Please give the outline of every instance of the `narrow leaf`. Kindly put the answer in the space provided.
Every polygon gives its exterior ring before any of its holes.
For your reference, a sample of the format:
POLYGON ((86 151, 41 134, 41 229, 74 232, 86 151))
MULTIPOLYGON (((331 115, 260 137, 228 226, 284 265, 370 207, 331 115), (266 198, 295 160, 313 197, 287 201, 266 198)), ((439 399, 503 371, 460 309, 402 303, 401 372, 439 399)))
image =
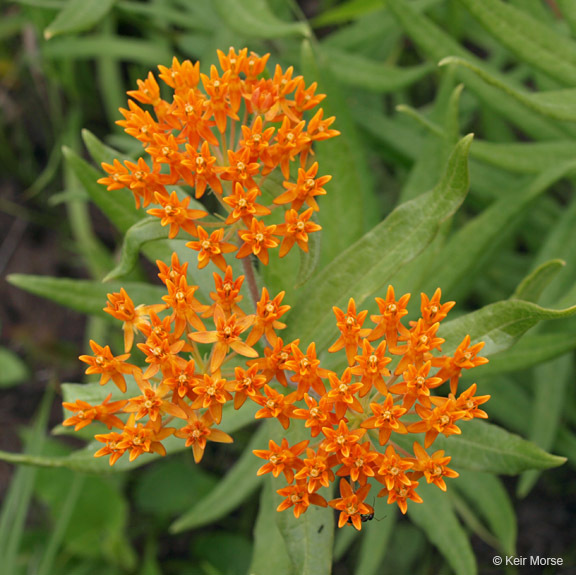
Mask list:
MULTIPOLYGON (((355 575, 377 575, 382 572, 381 569, 390 541, 397 524, 397 514, 396 507, 387 505, 384 517, 375 516, 375 520, 367 528, 362 530, 362 540, 358 564, 355 575)), ((379 511, 384 507, 381 505, 379 511)))
POLYGON ((30 371, 24 362, 12 351, 4 347, 0 347, 0 365, 2 366, 0 372, 0 388, 7 388, 18 384, 25 380, 30 375, 30 371))
POLYGON ((514 508, 509 496, 500 479, 491 474, 478 472, 460 471, 460 477, 453 483, 454 489, 462 493, 473 505, 478 514, 485 519, 493 534, 498 538, 503 552, 510 555, 515 555, 517 531, 517 523, 514 508))
POLYGON ((459 522, 447 497, 435 486, 421 482, 418 490, 424 501, 422 504, 410 504, 408 512, 411 520, 423 530, 429 539, 441 552, 457 575, 474 575, 477 571, 476 562, 467 533, 459 522))
POLYGON ((270 9, 266 0, 215 0, 214 5, 221 18, 232 30, 244 36, 257 38, 270 39, 293 36, 300 37, 306 37, 310 34, 307 24, 303 22, 285 22, 276 17, 270 9))
POLYGON ((83 31, 92 27, 105 17, 111 9, 116 0, 68 0, 65 6, 44 31, 44 36, 46 40, 58 35, 83 31))
POLYGON ((541 265, 525 278, 518 286, 511 298, 512 299, 519 299, 532 302, 537 303, 544 290, 562 269, 566 264, 561 260, 551 260, 541 265))

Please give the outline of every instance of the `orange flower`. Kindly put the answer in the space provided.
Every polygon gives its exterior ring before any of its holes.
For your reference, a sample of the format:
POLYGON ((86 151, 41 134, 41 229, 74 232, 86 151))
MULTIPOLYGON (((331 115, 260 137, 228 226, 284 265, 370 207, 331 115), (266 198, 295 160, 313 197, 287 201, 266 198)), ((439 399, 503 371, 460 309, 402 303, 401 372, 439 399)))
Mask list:
POLYGON ((211 65, 210 77, 204 74, 200 74, 205 90, 210 97, 207 103, 204 119, 208 119, 214 115, 218 130, 222 133, 226 131, 227 116, 235 120, 239 119, 235 112, 227 103, 227 99, 229 87, 229 81, 231 74, 231 70, 227 70, 221 77, 216 67, 211 65))
POLYGON ((263 265, 268 265, 269 257, 268 249, 277 247, 279 243, 278 239, 273 235, 276 229, 276 225, 267 226, 262 222, 255 219, 251 220, 250 230, 238 231, 240 238, 244 243, 240 248, 236 256, 238 258, 244 258, 251 254, 256 255, 263 265))
POLYGON ((359 397, 365 397, 374 386, 382 395, 387 395, 388 391, 384 381, 383 376, 390 376, 390 371, 385 367, 393 360, 385 356, 386 348, 386 341, 382 341, 375 350, 366 338, 362 342, 362 355, 355 355, 355 364, 351 369, 352 374, 360 376, 363 386, 359 392, 359 397))
POLYGON ((226 261, 223 254, 234 252, 237 248, 232 244, 223 241, 224 233, 224 229, 217 229, 209 235, 201 226, 198 226, 197 233, 198 237, 198 241, 191 241, 186 244, 187 247, 199 252, 198 257, 198 268, 201 269, 207 266, 210 260, 224 272, 227 266, 226 261))
POLYGON ((249 327, 253 320, 253 316, 246 316, 243 318, 237 319, 235 315, 226 318, 224 311, 217 305, 214 312, 215 331, 201 331, 188 334, 191 339, 200 343, 214 343, 210 365, 210 368, 213 373, 219 369, 230 349, 246 357, 257 357, 258 353, 250 346, 245 343, 240 339, 240 335, 249 327))
POLYGON ((126 413, 135 413, 135 421, 149 416, 150 421, 154 422, 161 419, 162 415, 166 413, 175 417, 185 419, 186 415, 181 408, 164 398, 170 393, 170 387, 164 381, 157 386, 152 386, 148 380, 140 377, 135 379, 143 395, 130 398, 127 405, 123 408, 126 413))
POLYGON ((363 311, 357 314, 354 299, 350 298, 348 305, 347 312, 345 313, 337 307, 332 307, 337 319, 337 326, 341 334, 337 341, 327 350, 330 352, 335 352, 345 348, 349 366, 353 365, 360 343, 360 339, 368 335, 371 330, 366 328, 362 329, 362 326, 368 313, 367 311, 363 311))
POLYGON ((347 523, 351 523, 357 530, 361 530, 362 516, 369 515, 374 513, 374 509, 364 501, 372 485, 368 484, 361 487, 358 491, 354 492, 347 480, 341 478, 340 485, 340 491, 341 497, 328 502, 330 506, 340 511, 338 527, 342 527, 347 523))
POLYGON ((99 385, 104 385, 111 379, 122 392, 126 392, 126 382, 124 376, 126 374, 132 374, 137 369, 136 366, 126 363, 126 360, 130 357, 130 353, 117 356, 113 356, 109 346, 102 347, 92 340, 90 340, 90 346, 95 356, 82 355, 78 358, 83 362, 90 365, 86 370, 86 374, 101 374, 99 385))
POLYGON ((307 171, 302 168, 298 168, 298 177, 295 184, 287 181, 282 184, 288 190, 274 199, 274 203, 280 205, 291 203, 291 208, 297 211, 306 203, 314 211, 319 211, 319 207, 314 197, 327 194, 323 186, 333 178, 329 175, 316 178, 319 166, 316 161, 307 171))
POLYGON ((260 393, 260 390, 266 382, 266 377, 260 374, 257 365, 253 365, 247 370, 237 366, 235 369, 235 380, 231 382, 229 390, 235 392, 234 401, 234 408, 239 409, 244 403, 247 397, 253 397, 260 393))
POLYGON ((290 394, 286 396, 276 391, 267 384, 264 387, 265 395, 258 395, 250 396, 252 400, 264 407, 255 413, 255 419, 268 418, 276 418, 285 429, 289 427, 294 408, 292 404, 296 399, 295 394, 290 394))
POLYGON ((166 284, 168 291, 168 295, 161 297, 172 310, 171 320, 175 322, 174 332, 180 336, 186 328, 187 325, 192 325, 195 329, 204 330, 205 328, 198 314, 204 312, 206 307, 193 296, 198 289, 198 286, 189 286, 185 276, 180 276, 178 283, 168 280, 166 284))
POLYGON ((404 408, 394 405, 394 399, 392 395, 388 394, 383 404, 374 403, 370 403, 370 407, 374 415, 368 418, 361 423, 362 427, 368 429, 379 429, 379 441, 382 446, 388 441, 392 432, 403 434, 407 433, 407 428, 399 419, 408 411, 404 408))
POLYGON ((136 344, 137 346, 146 356, 145 361, 150 364, 143 375, 146 380, 154 376, 160 371, 163 373, 170 373, 178 369, 183 369, 186 365, 186 360, 178 355, 183 349, 185 342, 181 340, 171 343, 168 339, 159 337, 152 333, 145 343, 136 344))
POLYGON ((396 301, 393 287, 389 286, 387 292, 386 299, 378 298, 375 300, 378 305, 381 315, 372 315, 371 320, 378 324, 367 337, 371 342, 385 335, 389 351, 396 346, 398 335, 398 329, 402 317, 408 314, 406 307, 410 298, 410 294, 406 294, 396 301))
POLYGON ((153 452, 163 456, 167 453, 161 441, 172 434, 175 430, 172 428, 164 428, 151 422, 149 422, 144 425, 140 423, 136 424, 132 413, 122 432, 118 447, 125 449, 130 451, 129 460, 132 461, 144 453, 153 452))
POLYGON ((214 165, 217 158, 211 155, 208 141, 204 141, 199 154, 194 148, 188 144, 186 146, 186 153, 182 160, 182 165, 188 168, 189 172, 182 172, 183 176, 188 184, 195 187, 195 197, 199 198, 203 196, 208 185, 215 193, 222 195, 222 185, 218 177, 214 165))
POLYGON ((430 457, 418 442, 414 442, 413 449, 417 459, 414 465, 414 470, 424 475, 428 483, 433 483, 442 490, 446 492, 446 485, 443 478, 446 477, 454 478, 459 476, 459 474, 446 466, 450 461, 452 457, 444 457, 444 450, 435 451, 430 457))
POLYGON ((351 383, 352 376, 350 368, 346 368, 340 380, 334 373, 329 373, 328 376, 331 388, 325 396, 327 403, 334 404, 335 413, 338 420, 344 418, 348 410, 358 413, 363 413, 363 408, 359 401, 355 396, 363 386, 361 382, 351 383))
POLYGON ((114 414, 121 411, 128 401, 122 400, 108 403, 112 396, 111 392, 101 404, 94 406, 82 400, 77 400, 73 403, 67 402, 62 403, 64 408, 76 414, 66 419, 62 424, 64 426, 70 426, 74 425, 74 431, 78 431, 91 423, 95 420, 102 422, 110 429, 113 427, 123 428, 124 423, 117 417, 114 414))
POLYGON ((157 208, 147 210, 148 213, 161 219, 161 225, 164 226, 170 225, 169 238, 172 239, 176 236, 181 228, 192 235, 197 235, 197 230, 195 220, 202 218, 208 215, 206 211, 187 209, 191 198, 187 197, 180 201, 175 191, 167 198, 158 193, 154 194, 157 203, 161 205, 163 209, 157 208))
POLYGON ((264 349, 264 357, 248 361, 248 365, 252 366, 256 365, 266 378, 267 382, 276 379, 279 383, 285 387, 288 385, 284 371, 288 369, 287 364, 292 359, 292 345, 298 345, 299 339, 289 344, 284 345, 283 340, 279 337, 272 348, 268 347, 264 349))
POLYGON ((277 320, 282 316, 290 309, 290 306, 284 305, 280 305, 285 295, 284 290, 271 300, 269 296, 268 291, 264 286, 261 298, 256 305, 256 313, 252 330, 249 335, 246 341, 247 345, 253 345, 264 335, 270 344, 274 345, 278 337, 274 331, 278 329, 284 329, 287 325, 277 320))
POLYGON ((363 429, 359 429, 349 430, 345 421, 341 419, 336 430, 326 427, 322 427, 322 432, 326 438, 321 445, 324 450, 328 452, 334 452, 344 457, 348 457, 353 446, 358 443, 367 430, 363 429))
POLYGON ((469 420, 475 418, 487 418, 488 416, 486 412, 478 408, 478 406, 486 402, 490 399, 490 395, 479 396, 475 396, 477 385, 475 383, 465 391, 460 394, 456 401, 456 409, 463 412, 462 419, 465 420, 469 420))
POLYGON ((322 487, 329 487, 330 482, 334 481, 335 476, 331 468, 335 463, 334 458, 319 448, 317 452, 312 449, 306 449, 307 458, 303 459, 303 466, 295 475, 296 480, 303 480, 307 481, 307 488, 309 493, 313 493, 322 487))
POLYGON ((354 444, 348 457, 341 457, 342 466, 336 475, 341 476, 349 476, 352 481, 360 483, 360 485, 365 485, 368 477, 374 477, 378 468, 378 463, 381 457, 380 453, 371 449, 371 443, 368 441, 360 445, 361 444, 354 444))
POLYGON ((278 513, 294 506, 294 516, 297 518, 306 511, 310 504, 312 504, 323 507, 327 506, 326 500, 321 496, 316 493, 309 493, 305 482, 302 482, 277 490, 277 493, 286 498, 277 508, 278 513))
POLYGON ((319 401, 305 393, 304 398, 308 409, 298 408, 293 411, 293 418, 305 419, 305 427, 310 428, 311 436, 315 437, 319 435, 323 427, 327 427, 337 425, 337 421, 336 414, 332 412, 332 405, 327 400, 326 396, 322 396, 319 401))
POLYGON ((220 306, 227 317, 234 313, 241 317, 246 315, 238 304, 243 299, 243 295, 239 293, 244 280, 244 276, 240 276, 234 281, 232 266, 227 266, 225 270, 225 274, 223 278, 216 273, 213 273, 215 284, 215 292, 210 292, 210 296, 215 303, 204 312, 203 317, 213 317, 216 306, 220 306))
POLYGON ((410 485, 400 484, 395 484, 392 489, 383 488, 378 495, 380 497, 388 494, 387 504, 397 503, 403 515, 407 512, 407 500, 410 499, 417 503, 422 503, 423 501, 421 497, 414 491, 418 485, 418 481, 410 481, 410 485))
POLYGON ((202 379, 193 389, 197 396, 191 407, 192 409, 207 408, 210 415, 217 424, 221 423, 222 413, 222 407, 226 402, 231 400, 232 396, 227 390, 227 381, 219 377, 212 377, 205 373, 202 379))
POLYGON ((312 221, 309 221, 313 214, 313 209, 311 208, 299 215, 293 208, 285 212, 285 223, 277 226, 276 233, 284 237, 280 249, 279 256, 284 257, 290 250, 295 242, 304 252, 308 253, 308 234, 321 230, 321 226, 312 221))
POLYGON ((428 377, 431 367, 431 361, 429 361, 418 368, 410 364, 402 375, 404 380, 390 387, 390 391, 395 394, 400 394, 404 396, 403 403, 403 408, 410 409, 417 400, 423 407, 431 408, 430 397, 430 389, 436 388, 442 384, 442 379, 437 377, 428 377))
POLYGON ((256 475, 260 476, 267 473, 272 473, 273 477, 278 477, 280 473, 284 473, 287 483, 292 483, 294 479, 294 470, 302 467, 302 462, 298 457, 306 448, 309 442, 308 440, 302 441, 290 447, 286 439, 283 438, 280 445, 276 444, 273 440, 269 440, 269 450, 253 450, 253 453, 258 457, 269 461, 259 469, 256 475))
POLYGON ((388 445, 384 454, 381 458, 380 463, 376 477, 378 481, 386 485, 386 490, 391 491, 396 487, 407 486, 411 486, 412 482, 406 472, 412 468, 414 464, 414 460, 410 458, 403 458, 398 455, 392 445, 388 445))
POLYGON ((421 310, 422 318, 426 324, 431 325, 440 322, 445 319, 449 312, 454 306, 456 302, 447 302, 443 304, 440 303, 441 291, 438 287, 431 299, 429 299, 427 295, 423 293, 421 295, 421 310))
POLYGON ((311 388, 321 396, 325 394, 325 387, 322 378, 326 378, 330 372, 320 367, 320 360, 317 359, 315 345, 314 341, 309 345, 305 354, 299 349, 297 341, 291 344, 292 358, 285 362, 285 369, 295 372, 291 379, 296 383, 298 383, 297 398, 301 399, 311 388))
POLYGON ((212 428, 214 421, 210 412, 206 412, 199 418, 194 410, 189 408, 186 410, 188 417, 188 423, 183 427, 173 433, 177 437, 186 440, 185 447, 192 447, 195 462, 199 463, 203 457, 204 452, 207 440, 222 443, 230 443, 234 441, 230 436, 221 430, 212 428))
POLYGON ((459 410, 454 399, 450 399, 438 397, 431 398, 431 400, 437 407, 432 410, 417 404, 415 409, 422 421, 409 425, 408 430, 411 433, 420 433, 425 432, 425 438, 424 447, 428 448, 440 433, 446 436, 457 434, 461 434, 460 428, 455 425, 455 421, 462 418, 464 413, 459 410))
POLYGON ((269 209, 257 203, 256 199, 260 194, 260 190, 255 187, 245 193, 242 184, 236 182, 234 186, 234 193, 230 196, 222 198, 224 202, 232 208, 225 222, 228 225, 232 224, 241 219, 249 227, 254 216, 263 216, 271 213, 269 209))
POLYGON ((228 159, 229 165, 221 168, 221 179, 233 182, 235 184, 239 184, 244 188, 257 188, 256 182, 254 181, 253 176, 257 175, 260 170, 260 164, 257 162, 250 162, 250 154, 249 150, 242 150, 236 153, 232 150, 228 150, 228 159))
POLYGON ((120 181, 132 191, 136 204, 136 208, 140 209, 140 200, 142 200, 143 207, 147 207, 157 192, 162 198, 167 198, 168 194, 163 182, 164 178, 160 173, 160 166, 156 163, 151 169, 143 158, 139 158, 137 163, 125 161, 126 167, 130 170, 129 174, 119 176, 120 181))

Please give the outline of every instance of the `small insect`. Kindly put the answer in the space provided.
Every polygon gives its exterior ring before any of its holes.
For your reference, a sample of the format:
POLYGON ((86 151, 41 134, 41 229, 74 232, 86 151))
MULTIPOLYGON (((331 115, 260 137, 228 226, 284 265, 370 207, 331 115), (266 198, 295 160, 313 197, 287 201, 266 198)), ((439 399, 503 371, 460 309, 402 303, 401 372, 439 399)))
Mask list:
POLYGON ((320 525, 320 526, 317 531, 318 534, 322 532, 324 528, 324 524, 320 525))
MULTIPOLYGON (((374 510, 369 513, 360 515, 361 522, 364 523, 370 521, 374 519, 374 510)), ((347 521, 348 524, 353 524, 352 519, 350 516, 347 521)))

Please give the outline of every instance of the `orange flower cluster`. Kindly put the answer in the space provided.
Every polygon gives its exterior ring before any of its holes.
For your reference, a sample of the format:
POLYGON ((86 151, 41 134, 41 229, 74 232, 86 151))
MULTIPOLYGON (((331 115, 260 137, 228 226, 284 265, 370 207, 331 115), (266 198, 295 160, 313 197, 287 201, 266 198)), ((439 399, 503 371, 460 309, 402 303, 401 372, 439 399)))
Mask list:
MULTIPOLYGON (((423 501, 416 492, 421 477, 446 491, 445 478, 459 475, 447 467, 451 459, 439 450, 430 455, 426 451, 440 434, 447 436, 461 433, 458 422, 488 417, 480 407, 490 396, 476 396, 476 383, 458 395, 458 382, 462 371, 486 363, 487 359, 477 356, 484 343, 470 345, 470 337, 466 337, 451 356, 439 356, 440 346, 445 341, 436 335, 440 324, 455 303, 440 303, 440 289, 430 299, 422 293, 421 318, 404 326, 401 320, 407 313, 408 294, 397 300, 390 285, 385 299, 376 298, 380 313, 370 317, 376 326, 363 327, 368 311, 357 312, 354 300, 350 299, 347 310, 334 309, 340 335, 329 351, 345 350, 348 366, 341 375, 320 367, 314 344, 303 353, 296 342, 291 343, 286 359, 277 368, 290 372, 277 379, 282 383, 290 382, 298 389, 283 399, 281 411, 265 415, 276 417, 287 428, 290 419, 303 419, 313 438, 290 446, 284 438, 279 445, 271 440, 267 450, 256 450, 254 454, 267 461, 257 473, 283 474, 289 485, 277 491, 285 498, 278 508, 279 512, 292 507, 297 518, 311 505, 330 506, 340 511, 339 527, 351 522, 357 529, 374 515, 374 509, 364 501, 371 487, 367 479, 372 478, 383 484, 379 497, 387 496, 388 503, 397 503, 402 513, 406 513, 408 500, 423 501), (340 497, 327 502, 317 491, 327 486, 340 477, 340 497), (400 435, 424 434, 423 445, 415 440, 411 452, 399 445, 400 435), (433 395, 431 391, 445 383, 449 385, 448 397, 433 395), (302 398, 305 404, 299 407, 294 404, 302 398)), ((274 357, 272 350, 265 355, 274 357)))
POLYGON ((326 193, 324 186, 332 176, 318 176, 318 163, 309 164, 313 143, 335 137, 339 132, 330 128, 335 118, 323 118, 323 109, 310 113, 326 96, 316 93, 317 84, 305 85, 302 76, 293 76, 293 67, 284 71, 277 64, 273 78, 266 77, 266 64, 270 54, 260 57, 243 49, 238 52, 231 48, 227 54, 217 51, 221 70, 212 65, 209 76, 201 73, 199 63, 174 59, 171 67, 160 66, 159 78, 174 92, 171 102, 162 98, 157 80, 151 72, 145 81, 138 80, 138 90, 130 91, 129 109, 120 109, 125 119, 118 122, 126 132, 140 141, 149 157, 148 162, 141 158, 136 162, 114 160, 113 164, 101 164, 109 176, 97 180, 112 190, 127 188, 134 194, 137 207, 157 204, 147 212, 160 219, 163 226, 169 226, 169 237, 174 238, 182 230, 195 239, 186 244, 198 253, 198 267, 203 268, 211 261, 223 271, 227 268, 223 254, 235 252, 238 259, 254 254, 265 265, 269 259, 269 250, 280 246, 280 257, 286 255, 295 244, 308 252, 308 235, 321 229, 311 218, 319 208, 315 198, 326 193), (223 228, 221 221, 197 222, 209 215, 203 210, 189 208, 192 197, 169 188, 182 185, 191 187, 197 200, 209 189, 215 195, 226 215, 223 228), (276 172, 286 191, 275 196, 268 206, 260 204, 265 181, 276 172), (283 206, 287 208, 284 213, 284 223, 267 225, 264 218, 283 206), (299 157, 297 169, 290 166, 299 157), (146 111, 140 104, 152 109, 146 111))

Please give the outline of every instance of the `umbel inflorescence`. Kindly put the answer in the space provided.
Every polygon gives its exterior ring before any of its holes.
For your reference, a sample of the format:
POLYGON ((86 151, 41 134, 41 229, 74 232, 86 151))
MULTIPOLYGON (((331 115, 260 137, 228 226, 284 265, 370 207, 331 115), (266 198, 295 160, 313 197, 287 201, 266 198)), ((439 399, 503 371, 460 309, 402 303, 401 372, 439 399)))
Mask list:
POLYGON ((317 177, 319 165, 312 162, 312 143, 339 134, 329 128, 334 118, 324 120, 322 111, 309 112, 324 98, 289 70, 277 68, 272 79, 262 77, 267 58, 232 50, 219 54, 222 72, 213 67, 209 78, 199 73, 199 64, 173 62, 172 68, 160 67, 162 80, 175 91, 172 103, 162 100, 153 74, 129 95, 152 108, 156 118, 131 100, 122 125, 143 144, 150 161, 104 164, 109 176, 100 180, 112 190, 127 187, 135 194, 137 206, 158 205, 148 211, 170 227, 170 238, 182 233, 195 237, 188 245, 198 253, 199 268, 211 261, 218 267, 209 301, 201 301, 188 277, 188 262, 173 254, 170 263, 158 261, 159 277, 167 292, 160 302, 135 305, 125 290, 109 295, 105 311, 123 323, 125 353, 115 356, 109 347, 91 341, 92 355, 81 356, 89 374, 98 374, 102 385, 111 381, 126 394, 128 377, 139 389, 123 400, 91 405, 80 400, 63 406, 74 413, 64 424, 79 429, 99 420, 110 431, 94 436, 103 445, 94 456, 109 456, 111 466, 126 453, 131 461, 144 453, 166 454, 162 441, 173 434, 192 449, 196 463, 202 459, 207 441, 229 442, 233 439, 219 428, 227 402, 239 410, 247 402, 257 403, 256 419, 276 418, 284 429, 296 424, 308 429, 308 438, 291 446, 285 438, 253 453, 266 461, 257 473, 283 476, 288 485, 277 490, 284 499, 277 510, 291 509, 298 518, 310 505, 331 506, 340 511, 339 527, 351 522, 357 529, 374 511, 366 501, 371 477, 383 485, 379 493, 406 513, 408 499, 421 503, 417 488, 421 478, 446 490, 445 478, 459 475, 447 466, 451 458, 441 450, 428 453, 437 436, 459 434, 462 422, 488 416, 479 407, 489 396, 476 396, 476 384, 463 391, 457 389, 461 371, 487 362, 477 355, 483 346, 465 338, 453 355, 442 355, 438 327, 455 303, 441 303, 438 289, 431 299, 422 293, 420 320, 406 321, 409 293, 397 299, 391 285, 384 298, 375 298, 379 311, 366 322, 368 311, 358 311, 352 298, 345 310, 333 307, 339 335, 327 352, 341 354, 345 367, 340 373, 321 367, 315 344, 284 340, 278 335, 290 306, 283 304, 284 292, 271 295, 265 287, 257 292, 251 260, 244 259, 245 276, 235 274, 225 255, 235 252, 237 259, 255 255, 263 266, 268 262, 268 250, 280 246, 281 257, 296 243, 307 252, 308 234, 321 228, 310 219, 329 176, 317 177), (193 194, 199 199, 209 191, 219 199, 225 215, 202 226, 198 222, 207 212, 188 208, 193 194), (286 190, 265 206, 261 201, 266 179, 276 171, 286 190), (339 477, 341 497, 328 501, 320 492, 339 477), (284 210, 284 224, 267 226, 264 219, 277 209, 284 210), (246 275, 254 301, 247 304, 241 292, 246 275), (181 184, 193 189, 192 195, 169 188, 181 184), (296 181, 289 179, 295 163, 296 181), (411 433, 417 440, 404 442, 411 433))

